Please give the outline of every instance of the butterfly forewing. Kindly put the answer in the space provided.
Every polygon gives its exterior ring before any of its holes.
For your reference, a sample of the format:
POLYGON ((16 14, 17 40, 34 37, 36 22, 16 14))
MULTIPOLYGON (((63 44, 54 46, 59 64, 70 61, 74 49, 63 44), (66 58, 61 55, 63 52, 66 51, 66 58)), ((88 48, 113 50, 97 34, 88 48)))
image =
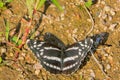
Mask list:
POLYGON ((43 55, 43 51, 44 47, 43 47, 45 44, 46 43, 41 41, 35 40, 29 39, 31 40, 27 40, 27 44, 28 46, 37 57, 40 57, 40 55, 43 55))
POLYGON ((63 56, 63 68, 62 66, 63 73, 69 74, 74 72, 78 69, 81 64, 81 63, 86 56, 89 51, 91 48, 93 43, 92 39, 88 38, 87 39, 80 41, 70 46, 65 50, 65 54, 63 56))
POLYGON ((48 32, 46 33, 45 33, 44 37, 44 41, 48 42, 49 43, 57 46, 62 49, 65 49, 65 44, 57 37, 53 34, 48 32))

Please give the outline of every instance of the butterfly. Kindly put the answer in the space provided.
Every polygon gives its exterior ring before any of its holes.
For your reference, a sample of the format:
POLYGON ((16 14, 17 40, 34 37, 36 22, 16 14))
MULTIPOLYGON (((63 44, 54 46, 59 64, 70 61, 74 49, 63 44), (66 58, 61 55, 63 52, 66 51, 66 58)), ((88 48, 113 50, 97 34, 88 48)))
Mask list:
POLYGON ((44 37, 44 41, 37 40, 31 39, 27 40, 27 44, 28 46, 39 60, 41 65, 44 67, 42 68, 44 68, 51 73, 58 74, 70 74, 76 71, 80 66, 87 55, 87 54, 95 45, 95 49, 99 44, 105 43, 103 42, 106 42, 106 37, 107 33, 103 33, 99 34, 96 35, 91 37, 87 37, 86 39, 79 41, 71 45, 67 46, 65 46, 65 44, 59 39, 54 35, 50 33, 46 32, 44 37))

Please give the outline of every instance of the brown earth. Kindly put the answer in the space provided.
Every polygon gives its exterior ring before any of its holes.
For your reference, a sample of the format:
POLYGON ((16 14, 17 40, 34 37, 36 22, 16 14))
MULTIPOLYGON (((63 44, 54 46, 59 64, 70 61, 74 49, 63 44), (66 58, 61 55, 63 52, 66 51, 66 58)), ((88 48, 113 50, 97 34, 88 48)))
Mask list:
MULTIPOLYGON (((10 36, 13 34, 21 19, 25 16, 27 12, 27 8, 24 0, 12 0, 14 1, 10 4, 11 8, 5 10, 1 10, 0 13, 0 54, 2 57, 4 53, 6 54, 5 61, 4 59, 2 63, 0 63, 0 80, 120 80, 120 4, 119 6, 120 2, 119 0, 104 0, 100 1, 100 0, 95 4, 90 7, 89 10, 92 15, 95 22, 95 25, 93 31, 88 35, 92 35, 103 32, 108 32, 109 34, 108 40, 107 40, 106 44, 110 44, 112 46, 106 46, 104 45, 99 47, 97 51, 94 53, 96 57, 104 67, 107 73, 110 77, 111 78, 106 78, 92 57, 90 57, 90 58, 87 62, 82 68, 77 70, 74 74, 68 75, 59 74, 59 75, 52 74, 46 71, 40 66, 38 61, 31 51, 27 49, 27 45, 23 45, 25 46, 20 50, 18 50, 15 46, 11 46, 10 44, 3 44, 6 42, 5 39, 5 27, 4 18, 5 18, 9 21, 10 25, 10 36), (15 54, 17 50, 19 51, 19 57, 18 57, 16 62, 14 62, 15 54)), ((77 38, 77 40, 81 40, 84 39, 87 34, 90 30, 92 25, 91 22, 90 18, 88 14, 81 3, 80 0, 60 0, 59 3, 64 7, 64 11, 60 11, 58 8, 53 5, 50 6, 47 10, 46 15, 43 15, 42 22, 34 35, 38 35, 43 29, 43 34, 46 32, 50 32, 54 34, 58 37, 66 44, 71 44, 77 41, 73 38, 77 38)), ((25 29, 28 25, 27 23, 23 21, 20 28, 20 32, 16 34, 18 36, 20 33, 23 34, 25 29)), ((35 20, 39 20, 41 13, 37 12, 38 13, 34 16, 35 20)), ((33 21, 31 29, 35 28, 34 27, 35 21, 33 21)), ((39 36, 41 40, 41 38, 43 37, 39 36)), ((43 10, 41 7, 41 11, 43 10)))

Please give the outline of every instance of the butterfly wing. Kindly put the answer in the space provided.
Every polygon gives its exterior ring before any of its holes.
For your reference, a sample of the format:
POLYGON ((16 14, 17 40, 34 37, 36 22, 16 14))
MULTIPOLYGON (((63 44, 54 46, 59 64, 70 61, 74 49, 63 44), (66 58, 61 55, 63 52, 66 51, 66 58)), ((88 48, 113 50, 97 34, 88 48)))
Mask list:
POLYGON ((62 63, 61 56, 61 49, 60 49, 57 47, 51 44, 37 40, 28 40, 27 42, 28 46, 33 52, 37 58, 38 58, 40 62, 43 67, 44 68, 48 71, 55 74, 57 73, 61 73, 61 61, 62 63))
POLYGON ((70 46, 66 49, 65 50, 61 50, 61 49, 51 44, 44 42, 33 40, 29 40, 27 43, 29 48, 30 48, 40 61, 42 66, 48 71, 55 74, 61 73, 70 74, 76 71, 79 67, 83 59, 84 59, 91 48, 93 43, 92 39, 88 38, 86 39, 81 41, 70 46))
POLYGON ((96 35, 92 37, 87 38, 84 40, 78 42, 70 46, 69 46, 65 49, 65 47, 64 43, 63 43, 53 35, 52 37, 50 33, 50 37, 48 33, 44 38, 46 42, 39 41, 35 40, 28 40, 27 45, 28 43, 28 46, 33 52, 37 57, 41 63, 42 66, 48 71, 55 74, 60 73, 70 74, 76 71, 79 67, 89 51, 93 49, 92 48, 96 47, 101 44, 105 43, 105 40, 106 42, 108 36, 107 35, 109 34, 105 33, 101 33, 101 34, 96 35), (93 42, 94 40, 94 44, 93 42), (63 46, 64 48, 62 48, 63 46), (54 42, 51 42, 52 41, 54 42))
POLYGON ((57 46, 62 49, 65 49, 65 44, 57 37, 53 34, 48 32, 46 32, 44 36, 44 40, 49 43, 57 46))
POLYGON ((65 50, 65 54, 63 56, 63 64, 62 69, 63 73, 68 74, 75 72, 79 67, 80 66, 82 61, 83 61, 87 54, 90 50, 92 46, 93 42, 93 40, 89 38, 86 39, 81 41, 80 41, 70 46, 65 50))

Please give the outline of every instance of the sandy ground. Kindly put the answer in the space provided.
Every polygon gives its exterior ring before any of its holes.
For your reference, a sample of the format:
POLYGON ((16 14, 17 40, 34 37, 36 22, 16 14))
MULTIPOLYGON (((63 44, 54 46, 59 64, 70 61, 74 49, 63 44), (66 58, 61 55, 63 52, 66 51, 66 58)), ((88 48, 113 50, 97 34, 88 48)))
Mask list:
MULTIPOLYGON (((14 33, 19 24, 20 20, 25 16, 27 12, 27 8, 25 5, 25 1, 23 0, 15 0, 10 4, 11 8, 5 10, 1 10, 0 13, 0 56, 4 56, 5 54, 5 61, 4 59, 2 63, 0 63, 0 80, 119 80, 120 78, 120 4, 120 0, 105 0, 99 1, 95 4, 90 7, 89 10, 95 22, 94 28, 90 34, 88 36, 103 32, 108 32, 109 34, 108 40, 107 40, 106 44, 112 45, 110 46, 106 46, 104 45, 100 46, 94 54, 100 63, 104 66, 105 70, 110 77, 109 79, 105 77, 100 69, 92 57, 89 57, 86 64, 81 68, 77 70, 74 74, 70 75, 65 75, 61 74, 57 75, 53 74, 50 73, 40 66, 39 62, 33 54, 27 47, 27 45, 23 45, 25 46, 19 51, 19 56, 16 62, 13 61, 15 57, 15 54, 17 50, 15 47, 8 44, 5 44, 5 27, 4 18, 5 18, 9 21, 10 25, 10 36, 14 33)), ((43 35, 46 32, 50 32, 54 34, 58 37, 66 44, 71 44, 75 42, 76 42, 75 38, 78 40, 83 40, 87 34, 90 30, 92 25, 91 20, 88 14, 85 9, 81 4, 80 0, 60 0, 59 3, 61 4, 65 11, 61 11, 57 9, 54 5, 51 5, 47 10, 46 15, 43 15, 41 24, 40 25, 35 34, 36 35, 40 34, 41 31, 43 35)), ((23 21, 21 24, 20 31, 15 34, 17 37, 20 33, 24 35, 24 31, 27 25, 26 26, 27 23, 23 21)), ((31 28, 32 29, 34 28, 35 20, 38 20, 42 14, 38 11, 36 15, 34 15, 34 19, 31 28)), ((39 39, 42 39, 41 35, 40 37, 39 35, 39 39)), ((41 8, 41 11, 43 11, 43 8, 41 8)))

